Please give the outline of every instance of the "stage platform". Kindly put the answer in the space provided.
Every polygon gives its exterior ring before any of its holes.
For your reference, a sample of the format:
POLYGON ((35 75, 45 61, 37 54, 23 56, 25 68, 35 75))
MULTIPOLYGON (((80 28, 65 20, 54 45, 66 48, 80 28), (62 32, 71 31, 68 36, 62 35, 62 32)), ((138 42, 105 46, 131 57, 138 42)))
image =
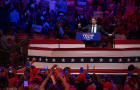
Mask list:
MULTIPOLYGON (((91 74, 94 70, 96 73, 100 73, 121 74, 125 74, 127 73, 127 69, 130 64, 132 64, 140 68, 140 49, 139 47, 135 48, 112 48, 84 48, 84 46, 82 42, 81 41, 63 40, 58 43, 58 40, 44 41, 43 39, 42 41, 38 40, 31 40, 30 43, 28 50, 28 60, 30 61, 33 59, 31 58, 36 58, 36 62, 33 65, 37 67, 38 68, 43 68, 46 66, 50 67, 49 68, 54 64, 56 64, 63 69, 65 67, 69 67, 71 68, 73 73, 78 73, 80 68, 80 67, 84 67, 85 70, 87 66, 87 63, 89 67, 89 71, 91 74), (61 44, 65 45, 67 46, 62 47, 61 44), (61 45, 55 45, 56 43, 56 42, 61 45), (53 45, 56 46, 53 49, 53 45), (75 46, 78 44, 80 46, 75 46), (95 65, 95 69, 93 68, 95 65), (47 43, 48 45, 48 46, 46 45, 47 43)), ((21 73, 20 71, 19 73, 21 73)))

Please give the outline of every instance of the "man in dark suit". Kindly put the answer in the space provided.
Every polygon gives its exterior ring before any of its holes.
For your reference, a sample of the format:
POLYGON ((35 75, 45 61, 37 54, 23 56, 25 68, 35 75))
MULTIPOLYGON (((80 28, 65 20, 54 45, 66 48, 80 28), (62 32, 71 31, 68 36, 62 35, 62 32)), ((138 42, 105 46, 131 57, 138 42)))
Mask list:
MULTIPOLYGON (((96 18, 92 17, 92 24, 87 25, 87 26, 82 28, 82 29, 84 32, 95 33, 99 32, 104 34, 110 37, 113 35, 111 34, 110 34, 104 30, 102 26, 101 25, 97 25, 97 23, 96 18)), ((97 42, 93 41, 95 42, 90 41, 86 41, 85 44, 91 43, 93 45, 91 46, 98 47, 99 46, 99 42, 101 41, 95 41, 97 42)))

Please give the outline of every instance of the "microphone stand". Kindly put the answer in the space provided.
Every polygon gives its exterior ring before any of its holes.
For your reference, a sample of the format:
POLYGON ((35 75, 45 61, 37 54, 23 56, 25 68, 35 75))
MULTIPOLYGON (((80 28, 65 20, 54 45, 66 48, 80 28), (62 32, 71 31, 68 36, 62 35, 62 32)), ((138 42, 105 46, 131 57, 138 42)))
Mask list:
POLYGON ((115 32, 113 32, 112 35, 113 36, 112 39, 113 48, 115 48, 115 32))
POLYGON ((58 39, 58 48, 60 48, 60 39, 58 39))

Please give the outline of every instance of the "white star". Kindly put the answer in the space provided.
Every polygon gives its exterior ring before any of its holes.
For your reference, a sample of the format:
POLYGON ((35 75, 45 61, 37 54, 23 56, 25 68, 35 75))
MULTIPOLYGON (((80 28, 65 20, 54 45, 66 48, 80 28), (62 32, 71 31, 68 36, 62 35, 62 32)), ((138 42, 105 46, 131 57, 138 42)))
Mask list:
POLYGON ((109 62, 112 62, 112 58, 111 59, 110 57, 109 62))
POLYGON ((93 62, 95 60, 92 58, 91 57, 90 62, 93 62))
POLYGON ((137 58, 135 59, 136 63, 139 59, 137 58))
POLYGON ((128 58, 127 61, 130 62, 130 58, 128 58))
POLYGON ((47 57, 46 60, 45 58, 46 62, 48 61, 47 57))
POLYGON ((120 57, 119 62, 122 62, 122 59, 120 57))
POLYGON ((82 57, 81 62, 84 62, 84 59, 82 57))
POLYGON ((65 59, 63 57, 62 62, 65 62, 65 59))
POLYGON ((40 63, 42 59, 40 57, 39 59, 40 63))
POLYGON ((53 57, 52 61, 55 62, 56 61, 53 57))
POLYGON ((103 62, 103 59, 102 58, 98 59, 101 61, 99 62, 103 62))
POLYGON ((72 62, 74 62, 76 60, 72 58, 71 61, 72 62))

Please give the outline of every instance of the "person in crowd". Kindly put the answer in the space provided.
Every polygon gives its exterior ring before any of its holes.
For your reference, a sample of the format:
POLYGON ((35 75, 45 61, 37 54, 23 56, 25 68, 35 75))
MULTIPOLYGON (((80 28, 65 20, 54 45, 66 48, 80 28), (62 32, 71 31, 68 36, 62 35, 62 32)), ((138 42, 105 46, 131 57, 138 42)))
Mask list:
POLYGON ((56 4, 57 8, 57 11, 60 12, 67 12, 67 5, 66 0, 61 0, 57 1, 57 6, 56 4))
POLYGON ((139 73, 140 73, 139 68, 138 68, 132 64, 128 66, 128 75, 126 77, 125 85, 124 86, 124 90, 139 90, 140 86, 139 88, 139 80, 140 80, 139 76, 140 78, 139 73), (138 76, 137 77, 133 74, 136 73, 138 73, 138 76))
POLYGON ((11 89, 17 89, 18 79, 18 77, 16 73, 17 73, 15 68, 11 67, 9 67, 8 78, 9 84, 8 88, 11 89))
POLYGON ((5 71, 7 71, 4 67, 0 67, 0 89, 3 89, 8 87, 8 82, 9 84, 8 79, 6 76, 7 72, 5 71))
POLYGON ((13 25, 17 25, 20 21, 20 15, 16 8, 13 8, 12 11, 11 11, 9 16, 11 24, 13 25))
POLYGON ((121 30, 119 30, 119 31, 115 33, 115 40, 127 40, 127 39, 124 33, 123 34, 121 30))
POLYGON ((2 30, 0 30, 0 45, 2 49, 9 49, 13 44, 10 43, 10 41, 8 41, 7 35, 4 34, 2 30))
POLYGON ((11 46, 16 45, 14 32, 14 28, 10 28, 7 32, 6 34, 6 38, 7 38, 9 44, 11 44, 11 46))
POLYGON ((48 19, 44 21, 43 26, 42 34, 47 35, 49 35, 50 30, 50 26, 49 21, 48 19))
POLYGON ((111 82, 111 79, 107 77, 105 77, 105 81, 103 85, 104 89, 113 90, 113 86, 111 82))
POLYGON ((64 36, 64 24, 59 21, 58 21, 55 28, 57 30, 56 33, 57 38, 62 39, 64 36))
POLYGON ((102 8, 103 7, 99 6, 97 7, 97 11, 94 11, 94 17, 99 18, 103 18, 103 13, 102 8))
POLYGON ((58 90, 60 89, 60 90, 63 90, 64 89, 64 90, 69 90, 69 85, 67 84, 66 80, 61 76, 61 73, 59 72, 58 69, 56 69, 54 70, 54 68, 56 68, 57 67, 57 65, 54 65, 51 69, 49 74, 47 76, 46 79, 42 83, 40 87, 40 90, 44 90, 45 86, 54 71, 54 74, 56 76, 56 86, 55 85, 53 86, 51 85, 48 87, 48 90, 54 90, 55 87, 58 90), (62 86, 62 85, 64 85, 62 86), (63 86, 65 86, 63 87, 63 86))

